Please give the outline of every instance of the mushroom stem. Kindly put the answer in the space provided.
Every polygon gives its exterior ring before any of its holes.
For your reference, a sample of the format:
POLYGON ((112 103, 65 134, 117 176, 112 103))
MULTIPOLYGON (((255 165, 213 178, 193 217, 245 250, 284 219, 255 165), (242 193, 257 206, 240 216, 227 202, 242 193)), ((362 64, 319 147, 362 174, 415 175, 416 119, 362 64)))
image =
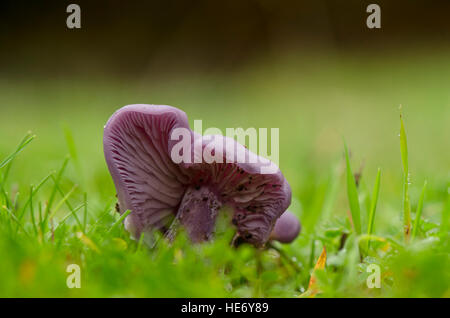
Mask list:
POLYGON ((180 204, 178 211, 177 218, 185 229, 190 239, 195 243, 210 240, 214 232, 216 219, 218 212, 222 205, 213 191, 208 186, 204 186, 200 187, 189 187, 186 191, 180 204))

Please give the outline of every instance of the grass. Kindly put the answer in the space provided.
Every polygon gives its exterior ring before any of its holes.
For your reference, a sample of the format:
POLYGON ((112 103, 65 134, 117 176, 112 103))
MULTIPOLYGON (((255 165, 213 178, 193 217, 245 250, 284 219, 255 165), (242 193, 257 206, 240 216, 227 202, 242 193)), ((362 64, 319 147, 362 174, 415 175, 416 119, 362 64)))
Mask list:
POLYGON ((408 160, 408 156, 407 139, 403 119, 401 114, 400 116, 400 142, 401 156, 403 168, 403 212, 404 230, 405 242, 409 241, 411 233, 411 210, 409 190, 410 180, 410 176, 408 160))
POLYGON ((258 64, 235 76, 196 75, 188 80, 164 78, 155 83, 147 79, 130 83, 112 80, 64 81, 0 83, 0 101, 1 107, 0 146, 0 258, 0 296, 101 297, 296 297, 306 293, 314 275, 314 297, 450 297, 449 221, 450 217, 448 129, 448 91, 444 80, 450 73, 447 54, 384 58, 361 56, 336 59, 304 57, 304 64, 289 56, 274 64, 258 64), (104 161, 101 147, 102 127, 109 115, 118 107, 134 102, 163 103, 179 106, 187 112, 190 120, 204 119, 204 127, 280 127, 280 167, 294 189, 291 209, 302 221, 302 234, 290 245, 274 244, 262 252, 245 245, 235 250, 229 246, 233 232, 223 230, 213 242, 192 247, 182 234, 170 245, 161 238, 153 248, 147 248, 146 237, 137 242, 130 239, 122 224, 123 219, 115 211, 115 191, 104 161), (66 287, 67 267, 70 263, 81 266, 81 289, 70 289, 66 287), (370 264, 379 264, 381 271, 381 288, 368 288, 366 282, 370 274, 367 270, 370 264), (401 102, 404 106, 400 123, 396 106, 401 102), (341 135, 345 138, 349 148, 342 146, 341 135), (31 128, 34 133, 21 136, 31 128), (400 127, 400 145, 397 135, 400 127))
POLYGON ((423 206, 426 188, 427 186, 427 181, 425 181, 423 186, 422 190, 417 206, 417 208, 415 216, 415 220, 413 229, 412 238, 413 239, 416 237, 420 224, 423 206))
POLYGON ((361 215, 356 183, 354 175, 351 168, 349 156, 347 147, 345 144, 346 173, 347 191, 348 197, 351 215, 351 222, 356 233, 361 235, 361 215))
MULTIPOLYGON (((373 234, 376 208, 379 195, 380 186, 381 174, 381 170, 379 167, 377 174, 373 191, 372 198, 370 205, 369 216, 368 222, 367 233, 369 236, 373 234)), ((371 248, 370 247, 370 241, 369 239, 367 249, 371 248)), ((418 213, 417 217, 420 218, 420 216, 418 213)))

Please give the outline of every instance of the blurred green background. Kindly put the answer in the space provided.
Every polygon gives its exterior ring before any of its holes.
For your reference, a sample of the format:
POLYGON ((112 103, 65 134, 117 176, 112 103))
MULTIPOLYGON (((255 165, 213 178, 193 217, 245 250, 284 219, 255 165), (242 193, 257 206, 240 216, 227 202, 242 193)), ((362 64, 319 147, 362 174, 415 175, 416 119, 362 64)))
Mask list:
MULTIPOLYGON (((36 140, 15 160, 10 177, 9 191, 25 192, 51 171, 58 169, 69 152, 65 134, 72 134, 76 149, 71 154, 74 164, 68 167, 68 177, 89 194, 92 211, 103 208, 106 202, 113 200, 115 192, 103 158, 102 139, 103 126, 114 111, 122 106, 135 103, 175 105, 186 112, 190 121, 202 118, 204 127, 280 128, 280 167, 293 189, 293 210, 305 220, 317 207, 320 196, 343 156, 343 138, 350 147, 355 172, 363 164, 363 186, 372 187, 377 168, 382 166, 383 176, 377 220, 380 230, 388 233, 392 227, 401 227, 402 172, 399 145, 399 108, 401 104, 408 135, 413 202, 417 202, 423 181, 427 178, 430 188, 423 216, 440 222, 443 203, 447 200, 450 171, 450 23, 447 16, 450 7, 448 2, 404 1, 395 2, 379 1, 382 11, 382 29, 370 31, 365 25, 367 1, 295 1, 279 2, 254 0, 221 2, 205 1, 95 2, 80 1, 83 27, 79 30, 67 30, 65 8, 70 2, 45 2, 5 1, 0 6, 0 159, 11 153, 26 132, 31 131, 37 135, 36 140)), ((346 217, 347 202, 345 191, 339 191, 332 212, 334 216, 346 217)))
POLYGON ((386 1, 379 3, 382 9, 382 28, 369 30, 365 25, 367 2, 349 1, 344 4, 334 1, 290 1, 283 3, 263 1, 232 1, 225 3, 170 1, 135 2, 128 4, 117 1, 92 3, 81 1, 82 29, 68 30, 65 25, 67 2, 3 2, 1 19, 0 114, 2 118, 0 152, 4 156, 29 129, 37 134, 39 142, 29 148, 20 170, 32 180, 49 170, 67 151, 62 127, 67 126, 72 130, 86 177, 102 174, 100 190, 109 194, 110 186, 102 158, 101 138, 103 125, 111 114, 121 106, 134 103, 168 104, 184 109, 190 120, 203 119, 205 126, 224 127, 280 127, 280 164, 296 192, 309 185, 308 173, 326 173, 331 162, 341 155, 342 141, 345 137, 358 163, 365 161, 367 173, 372 176, 376 167, 383 166, 395 180, 401 172, 398 145, 398 107, 403 106, 410 143, 412 176, 420 180, 425 177, 445 180, 449 175, 450 71, 450 24, 446 16, 447 2, 436 2, 431 7, 426 1, 390 3, 386 1), (29 164, 28 158, 42 158, 39 170, 29 164))

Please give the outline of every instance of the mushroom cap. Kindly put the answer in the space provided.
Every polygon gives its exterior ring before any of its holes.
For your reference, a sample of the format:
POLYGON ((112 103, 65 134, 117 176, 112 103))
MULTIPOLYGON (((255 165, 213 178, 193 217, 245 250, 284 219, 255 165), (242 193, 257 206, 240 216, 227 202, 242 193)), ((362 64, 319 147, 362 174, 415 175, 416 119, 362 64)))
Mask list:
POLYGON ((278 241, 282 243, 290 243, 295 240, 299 233, 300 233, 301 227, 300 223, 297 217, 290 211, 285 211, 276 222, 271 235, 271 238, 278 241))
POLYGON ((233 223, 244 240, 258 246, 262 245, 268 240, 276 220, 289 206, 291 199, 291 189, 278 167, 268 160, 258 156, 233 139, 218 135, 203 137, 191 131, 186 114, 175 107, 137 104, 125 106, 114 113, 108 121, 104 130, 104 148, 105 158, 116 188, 120 213, 131 210, 126 222, 126 227, 135 238, 143 232, 158 230, 165 232, 177 214, 180 203, 189 187, 201 187, 206 186, 218 197, 222 204, 231 206, 234 210, 233 223), (182 139, 172 140, 172 132, 178 128, 185 128, 189 133, 191 144, 189 156, 191 160, 187 162, 175 163, 171 158, 172 148, 182 139), (201 149, 201 163, 194 160, 199 154, 194 150, 201 149), (269 166, 274 169, 268 173, 260 173, 269 166), (242 163, 242 158, 247 159, 242 163))
POLYGON ((179 166, 173 163, 168 153, 171 131, 178 127, 189 127, 186 114, 179 109, 169 106, 143 105, 136 104, 123 107, 115 112, 105 125, 103 142, 105 158, 115 186, 119 203, 119 209, 121 214, 128 210, 132 211, 125 222, 126 228, 136 239, 141 232, 148 229, 164 229, 171 221, 181 198, 185 190, 185 185, 188 181, 188 176, 184 175, 179 166))

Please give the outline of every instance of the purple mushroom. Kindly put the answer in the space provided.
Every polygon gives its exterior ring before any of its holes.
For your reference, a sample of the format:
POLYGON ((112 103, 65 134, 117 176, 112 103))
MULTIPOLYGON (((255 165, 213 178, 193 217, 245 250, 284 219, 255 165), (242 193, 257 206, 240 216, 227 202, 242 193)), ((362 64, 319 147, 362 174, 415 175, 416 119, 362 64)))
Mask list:
POLYGON ((271 239, 276 240, 282 243, 291 243, 298 235, 300 233, 301 227, 300 223, 297 217, 290 211, 285 211, 276 222, 271 234, 271 239))
POLYGON ((275 166, 272 162, 253 153, 233 139, 222 136, 201 136, 190 130, 186 114, 179 109, 169 106, 143 105, 127 105, 114 113, 107 123, 104 130, 104 151, 107 164, 116 188, 120 213, 131 210, 125 221, 126 228, 136 239, 144 232, 160 231, 169 236, 173 235, 174 224, 182 224, 192 242, 206 241, 213 237, 217 215, 225 205, 232 208, 232 222, 240 238, 256 246, 263 246, 269 239, 276 221, 289 206, 291 199, 291 188, 277 166, 274 172, 264 168, 275 166))

